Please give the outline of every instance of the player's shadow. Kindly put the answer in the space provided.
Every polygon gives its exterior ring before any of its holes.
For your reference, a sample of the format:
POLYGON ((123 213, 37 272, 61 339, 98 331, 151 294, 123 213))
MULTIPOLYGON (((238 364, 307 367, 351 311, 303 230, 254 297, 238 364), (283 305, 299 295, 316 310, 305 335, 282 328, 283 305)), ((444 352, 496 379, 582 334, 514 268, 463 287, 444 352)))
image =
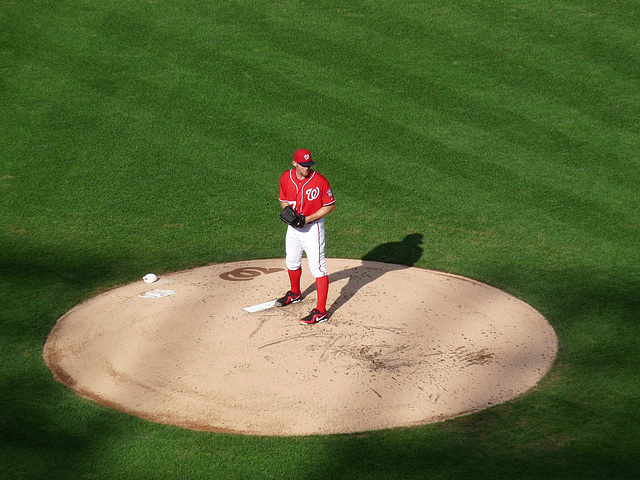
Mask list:
MULTIPOLYGON (((387 263, 381 268, 369 268, 365 265, 350 268, 329 274, 330 286, 344 279, 348 279, 347 283, 342 287, 340 293, 336 299, 328 308, 328 314, 332 315, 351 299, 362 287, 376 280, 389 271, 398 271, 414 266, 423 254, 423 235, 418 233, 407 235, 401 242, 391 242, 379 245, 363 256, 361 260, 387 263)), ((305 296, 315 289, 313 283, 303 294, 305 296)))

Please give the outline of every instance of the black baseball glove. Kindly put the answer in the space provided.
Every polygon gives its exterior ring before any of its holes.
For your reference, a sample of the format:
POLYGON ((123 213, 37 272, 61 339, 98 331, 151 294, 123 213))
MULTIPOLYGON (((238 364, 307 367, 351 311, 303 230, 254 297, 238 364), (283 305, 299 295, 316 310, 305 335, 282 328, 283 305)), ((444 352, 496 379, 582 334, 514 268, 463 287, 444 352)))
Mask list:
POLYGON ((284 222, 294 227, 299 228, 303 227, 306 223, 306 219, 304 215, 298 213, 289 205, 281 210, 280 215, 280 219, 284 222))

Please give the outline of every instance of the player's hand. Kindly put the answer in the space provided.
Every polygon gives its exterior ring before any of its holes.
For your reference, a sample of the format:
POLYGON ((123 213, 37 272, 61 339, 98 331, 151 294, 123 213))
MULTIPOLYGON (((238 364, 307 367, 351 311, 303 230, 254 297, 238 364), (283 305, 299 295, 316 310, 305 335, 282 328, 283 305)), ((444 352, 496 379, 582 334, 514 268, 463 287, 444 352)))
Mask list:
POLYGON ((298 216, 295 222, 296 223, 291 225, 295 227, 296 228, 301 228, 305 226, 306 224, 306 218, 304 215, 300 214, 298 214, 298 216))

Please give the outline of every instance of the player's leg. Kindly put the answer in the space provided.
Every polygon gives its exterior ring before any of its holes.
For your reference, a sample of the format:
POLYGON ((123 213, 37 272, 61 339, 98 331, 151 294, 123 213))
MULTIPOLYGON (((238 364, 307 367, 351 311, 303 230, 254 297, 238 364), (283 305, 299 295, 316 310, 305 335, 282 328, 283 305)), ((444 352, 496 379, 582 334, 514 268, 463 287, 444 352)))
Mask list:
MULTIPOLYGON (((301 272, 302 263, 302 259, 304 251, 304 246, 301 240, 301 232, 290 226, 288 226, 285 242, 286 252, 286 265, 289 272, 301 272)), ((300 291, 299 281, 300 277, 294 273, 293 280, 298 282, 297 291, 300 291)))
POLYGON ((301 284, 302 267, 294 270, 288 269, 288 274, 290 281, 290 286, 291 286, 290 290, 296 294, 300 295, 301 291, 300 282, 301 284))
POLYGON ((317 298, 317 304, 316 308, 322 313, 326 313, 326 306, 328 294, 329 284, 329 277, 326 275, 321 277, 316 278, 317 298))
POLYGON ((286 248, 286 262, 288 274, 290 282, 290 290, 282 297, 275 301, 277 306, 284 306, 298 302, 302 299, 300 281, 302 273, 302 265, 303 247, 298 238, 298 234, 292 227, 288 227, 287 231, 285 244, 286 248))
POLYGON ((315 309, 306 317, 301 320, 301 323, 310 324, 321 322, 327 320, 327 311, 326 307, 329 285, 328 273, 325 258, 325 240, 324 221, 322 219, 312 224, 304 240, 304 245, 308 260, 310 270, 316 281, 317 299, 317 304, 315 309))

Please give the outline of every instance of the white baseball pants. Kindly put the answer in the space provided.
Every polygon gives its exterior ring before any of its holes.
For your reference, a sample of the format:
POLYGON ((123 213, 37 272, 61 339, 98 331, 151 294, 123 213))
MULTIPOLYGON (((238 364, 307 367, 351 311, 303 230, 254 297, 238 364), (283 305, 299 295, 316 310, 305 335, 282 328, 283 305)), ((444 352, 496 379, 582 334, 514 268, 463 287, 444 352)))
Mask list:
POLYGON ((306 252, 309 268, 314 278, 318 278, 328 275, 325 259, 325 237, 324 218, 322 218, 302 228, 288 227, 286 237, 286 265, 289 270, 296 270, 302 267, 302 262, 303 252, 306 252))

